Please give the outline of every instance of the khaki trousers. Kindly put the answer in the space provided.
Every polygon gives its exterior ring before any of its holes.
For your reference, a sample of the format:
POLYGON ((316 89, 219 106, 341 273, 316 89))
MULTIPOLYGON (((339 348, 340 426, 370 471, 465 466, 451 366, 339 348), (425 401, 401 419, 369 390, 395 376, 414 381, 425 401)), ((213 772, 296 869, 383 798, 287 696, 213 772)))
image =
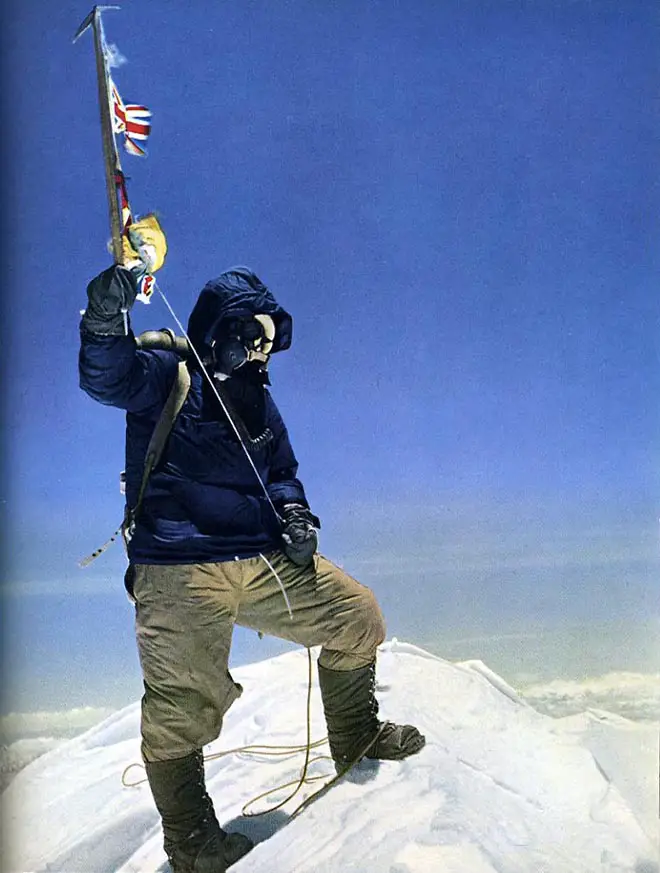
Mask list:
POLYGON ((182 757, 219 737, 224 715, 243 689, 232 680, 228 667, 233 625, 237 624, 308 647, 322 646, 319 662, 328 669, 344 671, 363 667, 375 661, 377 647, 385 640, 384 620, 373 593, 318 553, 310 565, 300 568, 279 551, 249 559, 189 565, 135 565, 136 635, 145 688, 142 704, 142 753, 145 760, 156 761, 182 757), (291 607, 291 615, 274 571, 282 582, 291 607))

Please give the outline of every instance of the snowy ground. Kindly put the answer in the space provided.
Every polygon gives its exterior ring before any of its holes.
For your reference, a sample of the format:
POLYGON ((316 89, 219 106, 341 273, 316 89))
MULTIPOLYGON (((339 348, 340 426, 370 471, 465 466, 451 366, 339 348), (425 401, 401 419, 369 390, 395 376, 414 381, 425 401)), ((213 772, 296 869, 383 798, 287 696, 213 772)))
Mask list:
MULTIPOLYGON (((365 764, 292 820, 289 813, 320 784, 310 784, 282 810, 272 809, 289 792, 281 790, 254 803, 247 812, 265 811, 263 816, 243 816, 243 805, 261 793, 297 778, 303 761, 301 752, 278 756, 237 753, 207 760, 208 785, 221 821, 250 835, 258 844, 233 870, 241 873, 544 873, 657 873, 657 728, 594 710, 558 720, 537 712, 480 662, 450 663, 396 640, 383 646, 379 660, 379 695, 383 717, 415 723, 427 734, 427 745, 421 754, 401 763, 365 764)), ((146 783, 123 788, 122 772, 139 758, 139 707, 137 703, 114 714, 85 733, 41 755, 15 777, 3 795, 5 833, 9 843, 3 870, 19 873, 143 873, 167 870, 157 816, 146 783)), ((222 750, 257 744, 288 745, 304 743, 308 657, 302 650, 233 671, 246 693, 229 711, 221 739, 206 749, 207 757, 222 750)), ((312 739, 324 737, 320 698, 314 677, 312 739)), ((314 775, 331 775, 331 762, 321 759, 310 767, 314 775)), ((138 783, 144 773, 136 766, 125 775, 138 783)))

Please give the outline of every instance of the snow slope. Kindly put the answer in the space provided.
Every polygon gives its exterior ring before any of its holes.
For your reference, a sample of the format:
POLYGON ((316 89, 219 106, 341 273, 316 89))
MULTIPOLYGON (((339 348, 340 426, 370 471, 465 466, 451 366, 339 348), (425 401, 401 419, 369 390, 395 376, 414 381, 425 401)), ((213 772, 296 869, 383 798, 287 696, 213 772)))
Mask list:
MULTIPOLYGON (((288 813, 321 783, 310 784, 283 809, 272 809, 291 789, 258 800, 248 811, 266 810, 263 816, 245 817, 241 807, 263 792, 297 778, 304 755, 232 754, 207 760, 208 785, 221 822, 252 835, 258 846, 232 869, 238 873, 542 873, 657 873, 654 808, 646 775, 656 769, 651 726, 639 726, 618 717, 595 712, 559 720, 537 713, 481 662, 449 663, 413 646, 393 641, 382 647, 379 662, 379 695, 382 717, 413 722, 427 734, 427 747, 418 755, 401 763, 365 763, 292 820, 288 813)), ((4 793, 5 833, 10 837, 5 871, 71 873, 143 873, 167 870, 157 815, 145 783, 123 788, 122 772, 139 758, 139 703, 117 712, 92 729, 35 760, 19 773, 4 793)), ((296 651, 233 671, 246 690, 227 715, 221 739, 206 749, 207 755, 251 744, 288 745, 305 743, 307 653, 296 651)), ((312 739, 324 737, 321 705, 315 674, 312 703, 312 739)), ((328 759, 311 764, 312 774, 332 774, 328 759)), ((125 776, 139 782, 144 772, 135 766, 125 776)))

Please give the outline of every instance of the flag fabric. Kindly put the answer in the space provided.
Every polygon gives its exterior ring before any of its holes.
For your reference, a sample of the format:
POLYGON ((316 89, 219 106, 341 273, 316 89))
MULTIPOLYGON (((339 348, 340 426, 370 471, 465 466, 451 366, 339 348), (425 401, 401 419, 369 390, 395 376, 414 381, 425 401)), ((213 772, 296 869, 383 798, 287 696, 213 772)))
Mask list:
MULTIPOLYGON (((117 136, 123 134, 125 150, 130 154, 138 156, 145 156, 147 151, 138 144, 147 140, 151 130, 151 111, 143 105, 124 103, 113 80, 108 76, 113 132, 117 136)), ((126 180, 117 155, 115 173, 115 185, 121 213, 121 235, 125 235, 129 226, 134 222, 126 187, 126 180)), ((148 304, 155 288, 155 279, 150 273, 141 277, 137 299, 148 304)))
POLYGON ((113 123, 113 133, 124 135, 124 147, 128 153, 138 156, 143 156, 147 153, 138 143, 138 141, 146 141, 151 131, 151 112, 146 106, 135 104, 124 104, 113 81, 109 79, 111 99, 111 112, 113 123))
POLYGON ((124 235, 127 229, 133 220, 126 188, 125 177, 120 168, 116 168, 115 173, 115 183, 120 205, 122 225, 121 228, 121 234, 124 235))
POLYGON ((140 281, 140 289, 136 299, 137 299, 144 303, 149 303, 155 287, 156 280, 154 276, 150 274, 146 274, 140 281))
MULTIPOLYGON (((127 193, 125 175, 119 166, 115 170, 115 183, 121 214, 121 236, 126 235, 128 228, 133 222, 133 217, 127 193)), ((144 303, 149 303, 155 287, 155 278, 150 274, 146 274, 140 278, 139 289, 137 299, 144 303)))

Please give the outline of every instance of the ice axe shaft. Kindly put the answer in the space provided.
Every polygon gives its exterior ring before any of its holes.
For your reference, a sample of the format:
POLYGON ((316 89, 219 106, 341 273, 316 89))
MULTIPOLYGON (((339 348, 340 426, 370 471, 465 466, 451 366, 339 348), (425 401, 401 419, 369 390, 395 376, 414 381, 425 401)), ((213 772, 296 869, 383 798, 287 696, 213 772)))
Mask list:
POLYGON ((116 175, 119 163, 114 136, 110 107, 110 96, 109 79, 104 51, 101 17, 102 10, 121 8, 116 6, 95 6, 79 27, 74 37, 74 42, 91 26, 93 31, 98 91, 106 189, 109 212, 113 261, 119 265, 122 261, 122 223, 117 194, 116 175))

